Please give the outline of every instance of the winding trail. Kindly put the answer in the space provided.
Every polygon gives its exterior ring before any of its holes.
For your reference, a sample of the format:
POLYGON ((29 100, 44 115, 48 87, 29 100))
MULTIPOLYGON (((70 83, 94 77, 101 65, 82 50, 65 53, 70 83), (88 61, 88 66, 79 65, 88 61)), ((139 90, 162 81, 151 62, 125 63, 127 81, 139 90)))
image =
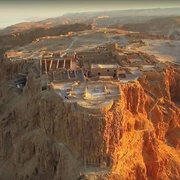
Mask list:
POLYGON ((73 45, 78 39, 78 37, 75 37, 75 38, 70 45, 64 52, 69 51, 67 50, 71 50, 70 49, 73 45))

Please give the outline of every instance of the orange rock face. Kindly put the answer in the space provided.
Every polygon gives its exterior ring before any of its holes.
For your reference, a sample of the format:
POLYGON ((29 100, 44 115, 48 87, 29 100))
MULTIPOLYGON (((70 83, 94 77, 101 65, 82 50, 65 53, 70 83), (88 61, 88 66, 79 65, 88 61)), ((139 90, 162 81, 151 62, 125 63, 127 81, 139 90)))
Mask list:
POLYGON ((115 113, 121 109, 121 114, 119 120, 121 119, 121 124, 112 134, 117 134, 118 130, 122 129, 121 139, 115 139, 120 143, 114 144, 115 150, 113 154, 114 160, 113 170, 121 175, 122 179, 162 179, 160 178, 169 179, 179 179, 180 175, 180 162, 179 155, 180 135, 179 127, 180 117, 180 111, 176 105, 170 100, 175 98, 178 102, 178 96, 176 88, 179 84, 179 75, 177 74, 175 69, 167 69, 166 73, 159 74, 151 73, 148 74, 141 80, 139 85, 135 84, 123 85, 122 88, 123 95, 122 96, 121 102, 114 112, 115 113), (157 85, 154 81, 154 78, 158 83, 157 85), (161 98, 158 102, 156 101, 161 98))
POLYGON ((116 101, 111 110, 104 114, 90 114, 79 110, 75 104, 70 104, 64 103, 60 97, 52 90, 41 91, 39 84, 39 79, 35 79, 32 72, 29 75, 26 85, 22 94, 12 93, 12 90, 8 90, 7 79, 1 79, 0 93, 2 101, 0 115, 0 160, 1 166, 0 179, 61 179, 65 180, 78 179, 106 179, 104 180, 140 179, 144 180, 151 179, 180 179, 180 110, 177 105, 179 100, 179 86, 180 74, 177 69, 170 67, 163 73, 148 72, 138 82, 121 85, 121 98, 116 101), (94 168, 87 164, 91 161, 100 163, 100 167, 94 168))

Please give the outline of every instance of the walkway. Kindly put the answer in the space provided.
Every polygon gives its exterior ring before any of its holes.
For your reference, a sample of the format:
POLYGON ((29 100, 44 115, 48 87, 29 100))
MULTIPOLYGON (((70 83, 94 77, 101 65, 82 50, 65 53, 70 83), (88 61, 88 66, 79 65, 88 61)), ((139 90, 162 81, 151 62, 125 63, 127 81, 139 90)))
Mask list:
POLYGON ((75 38, 70 45, 64 52, 69 51, 67 50, 71 50, 70 49, 76 41, 77 41, 78 37, 75 37, 75 38))

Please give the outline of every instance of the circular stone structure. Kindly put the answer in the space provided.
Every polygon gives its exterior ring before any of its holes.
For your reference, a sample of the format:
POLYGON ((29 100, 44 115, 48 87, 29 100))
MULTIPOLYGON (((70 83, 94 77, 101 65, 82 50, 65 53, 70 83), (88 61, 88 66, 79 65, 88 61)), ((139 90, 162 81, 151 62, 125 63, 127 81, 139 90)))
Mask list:
POLYGON ((100 99, 102 100, 80 100, 77 102, 78 108, 79 110, 86 111, 93 113, 101 113, 106 112, 110 110, 113 104, 113 100, 106 100, 102 99, 104 100, 100 99))

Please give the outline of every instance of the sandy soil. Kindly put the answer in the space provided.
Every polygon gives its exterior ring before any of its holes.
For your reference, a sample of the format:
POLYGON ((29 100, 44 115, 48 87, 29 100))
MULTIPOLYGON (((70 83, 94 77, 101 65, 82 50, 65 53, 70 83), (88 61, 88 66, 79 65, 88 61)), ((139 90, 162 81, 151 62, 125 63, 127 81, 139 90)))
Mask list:
POLYGON ((76 51, 74 52, 88 50, 105 44, 106 43, 114 42, 120 44, 120 45, 124 45, 128 43, 127 39, 123 35, 115 33, 109 33, 99 32, 95 30, 88 30, 86 31, 80 32, 69 35, 53 36, 49 36, 37 39, 31 43, 23 47, 18 48, 20 49, 15 49, 10 52, 12 53, 8 53, 8 56, 18 60, 22 58, 39 58, 43 52, 50 52, 59 51, 62 53, 71 52, 76 51))
POLYGON ((164 40, 144 40, 147 44, 147 46, 145 46, 138 48, 138 50, 143 51, 150 54, 157 56, 158 60, 165 62, 165 61, 174 62, 179 62, 180 64, 180 41, 164 40))

